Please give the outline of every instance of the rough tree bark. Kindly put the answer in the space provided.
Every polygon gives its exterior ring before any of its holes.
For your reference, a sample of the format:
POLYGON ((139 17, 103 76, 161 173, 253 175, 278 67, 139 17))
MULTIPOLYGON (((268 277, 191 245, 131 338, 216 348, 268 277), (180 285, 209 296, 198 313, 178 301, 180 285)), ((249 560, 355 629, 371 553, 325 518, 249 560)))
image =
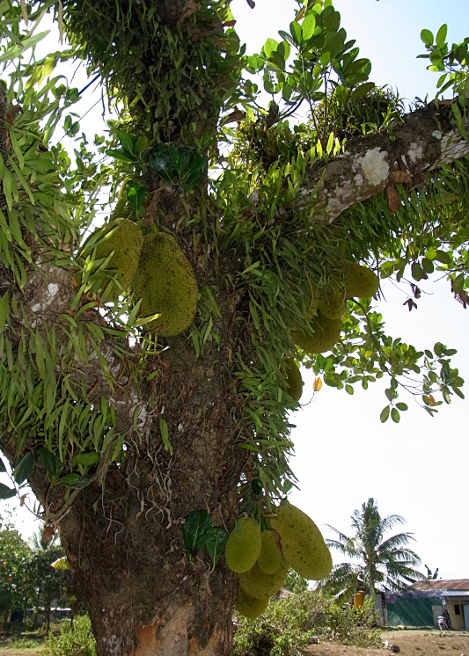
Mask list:
MULTIPOLYGON (((231 529, 236 515, 236 488, 246 459, 243 451, 238 448, 236 387, 230 372, 233 353, 245 339, 234 318, 243 300, 227 289, 216 298, 221 314, 213 328, 220 336, 220 347, 213 343, 198 360, 185 337, 170 339, 169 348, 148 363, 148 373, 158 369, 158 375, 137 389, 121 370, 120 361, 113 362, 112 347, 106 352, 117 386, 112 390, 93 361, 79 373, 91 399, 107 396, 116 409, 118 431, 129 431, 125 465, 104 468, 89 487, 75 494, 65 508, 59 490, 49 496, 49 481, 40 466, 35 467, 30 480, 32 488, 45 507, 46 519, 56 524, 73 573, 77 592, 87 603, 97 641, 98 656, 182 656, 186 654, 217 656, 230 654, 232 642, 231 620, 236 581, 221 561, 212 573, 207 562, 197 556, 190 562, 185 551, 181 528, 182 519, 192 510, 208 510, 214 523, 231 529), (162 447, 159 419, 166 419, 174 455, 162 447), (142 442, 133 437, 131 429, 136 408, 142 442)), ((403 125, 396 128, 394 140, 383 134, 349 141, 346 154, 312 169, 312 183, 321 179, 316 219, 331 221, 352 205, 384 190, 394 169, 406 170, 416 184, 423 173, 469 152, 467 143, 459 139, 449 118, 449 110, 432 105, 409 116, 403 125)), ((39 270, 31 270, 23 297, 29 320, 41 327, 60 322, 60 315, 69 309, 74 295, 69 272, 39 261, 39 270)), ((165 2, 161 3, 160 13, 170 21, 198 10, 194 1, 165 2)), ((201 268, 188 231, 177 236, 201 283, 209 273, 201 268)), ((177 193, 170 192, 159 199, 166 207, 168 227, 177 219, 182 205, 177 193)), ((223 251, 216 264, 220 280, 237 265, 223 251)), ((4 153, 8 142, 5 98, 3 94, 0 142, 4 153)), ((0 445, 12 464, 15 460, 15 447, 7 434, 1 435, 0 445)), ((16 286, 6 271, 0 271, 0 291, 16 286)), ((90 313, 86 321, 99 321, 98 314, 90 313)), ((303 202, 312 202, 306 189, 303 202)))

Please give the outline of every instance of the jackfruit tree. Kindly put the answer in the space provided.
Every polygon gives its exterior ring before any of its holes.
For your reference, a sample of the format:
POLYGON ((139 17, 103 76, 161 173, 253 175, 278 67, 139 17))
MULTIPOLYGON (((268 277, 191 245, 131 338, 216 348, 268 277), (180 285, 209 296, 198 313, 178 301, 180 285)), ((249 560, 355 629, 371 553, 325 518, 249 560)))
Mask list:
POLYGON ((445 25, 435 34, 422 30, 423 50, 438 78, 438 98, 406 106, 390 88, 377 88, 370 79, 371 65, 349 39, 330 0, 301 0, 289 26, 253 56, 239 42, 229 0, 6 0, 0 4, 2 82, 0 94, 0 448, 12 467, 11 485, 0 484, 0 498, 22 498, 27 481, 35 492, 48 537, 58 530, 67 558, 75 596, 87 605, 100 656, 159 654, 230 654, 233 606, 251 617, 261 613, 293 564, 301 576, 323 577, 332 564, 314 522, 284 502, 296 479, 289 466, 291 417, 301 398, 300 363, 312 369, 329 385, 349 391, 384 377, 390 380, 381 419, 398 421, 406 406, 398 395, 404 388, 417 395, 428 414, 461 393, 462 380, 445 344, 411 346, 387 335, 380 310, 379 279, 412 275, 415 296, 421 280, 438 271, 460 303, 468 303, 469 274, 467 206, 469 174, 467 41, 448 45, 445 25), (93 84, 102 86, 102 103, 113 111, 107 132, 90 139, 82 133, 74 106, 93 84), (44 56, 46 32, 37 31, 45 12, 67 42, 44 56), (90 80, 81 90, 63 75, 66 63, 85 66, 90 80), (257 524, 250 539, 226 543, 247 520, 257 524), (264 532, 272 531, 280 554, 261 555, 264 532), (76 137, 74 153, 68 153, 62 144, 63 134, 76 137))

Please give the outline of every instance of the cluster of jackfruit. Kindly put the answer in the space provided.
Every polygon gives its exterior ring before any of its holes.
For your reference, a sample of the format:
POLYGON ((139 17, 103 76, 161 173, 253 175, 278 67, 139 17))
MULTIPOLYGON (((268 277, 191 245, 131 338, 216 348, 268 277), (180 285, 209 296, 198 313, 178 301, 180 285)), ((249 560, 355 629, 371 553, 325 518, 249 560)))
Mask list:
POLYGON ((342 320, 347 310, 347 300, 355 297, 362 298, 368 298, 375 295, 379 288, 379 278, 373 271, 354 262, 347 262, 343 264, 344 278, 344 286, 339 290, 327 296, 321 295, 315 301, 316 314, 310 322, 314 334, 312 335, 299 330, 293 330, 292 335, 295 343, 307 353, 311 355, 326 352, 332 349, 339 339, 342 325, 342 320))
POLYGON ((240 518, 228 539, 225 550, 226 563, 231 570, 239 574, 239 584, 235 606, 239 613, 250 619, 254 619, 264 612, 271 596, 275 595, 285 583, 290 567, 305 578, 319 580, 327 577, 332 568, 332 558, 319 530, 313 521, 303 512, 291 504, 287 503, 281 505, 274 516, 269 519, 270 528, 261 533, 259 525, 251 518, 240 518))
POLYGON ((172 236, 166 233, 159 232, 145 237, 136 274, 132 286, 136 299, 142 299, 140 310, 141 317, 149 317, 156 314, 160 315, 146 326, 151 330, 157 330, 163 336, 170 337, 178 335, 185 331, 193 322, 196 312, 198 296, 198 288, 194 272, 189 262, 176 241, 172 236))
MULTIPOLYGON (((133 292, 136 300, 141 299, 140 317, 158 316, 146 325, 146 329, 157 331, 162 335, 168 337, 179 335, 192 324, 196 312, 198 296, 198 288, 193 269, 175 239, 169 234, 160 232, 144 236, 135 222, 124 218, 120 218, 112 221, 104 228, 94 233, 85 243, 81 253, 86 256, 91 253, 96 243, 95 260, 105 259, 111 256, 106 268, 116 270, 117 274, 116 278, 124 290, 133 292)), ((110 278, 102 276, 94 275, 94 289, 102 290, 110 278)))

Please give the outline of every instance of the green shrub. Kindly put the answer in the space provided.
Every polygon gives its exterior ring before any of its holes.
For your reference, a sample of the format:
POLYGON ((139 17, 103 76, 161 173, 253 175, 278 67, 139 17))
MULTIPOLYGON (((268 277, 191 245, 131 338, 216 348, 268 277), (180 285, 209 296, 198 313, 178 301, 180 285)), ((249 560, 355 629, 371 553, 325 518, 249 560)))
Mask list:
POLYGON ((316 591, 307 591, 277 600, 271 601, 264 614, 256 620, 252 621, 237 616, 237 626, 234 639, 234 656, 289 656, 295 648, 301 648, 307 645, 311 636, 322 636, 322 640, 333 640, 344 644, 365 647, 381 647, 380 631, 374 628, 376 619, 374 609, 369 601, 358 611, 347 605, 343 606, 316 591))
POLYGON ((59 635, 55 636, 51 633, 49 634, 46 645, 46 652, 52 656, 96 656, 95 640, 91 630, 91 622, 87 616, 77 616, 74 620, 74 628, 72 629, 70 622, 64 621, 60 626, 60 631, 59 635))
POLYGON ((309 581, 295 572, 293 569, 290 569, 288 573, 287 579, 284 586, 285 589, 298 594, 307 591, 309 587, 309 581))
POLYGON ((24 637, 23 638, 19 638, 11 642, 11 649, 27 649, 37 648, 41 645, 37 640, 24 637))

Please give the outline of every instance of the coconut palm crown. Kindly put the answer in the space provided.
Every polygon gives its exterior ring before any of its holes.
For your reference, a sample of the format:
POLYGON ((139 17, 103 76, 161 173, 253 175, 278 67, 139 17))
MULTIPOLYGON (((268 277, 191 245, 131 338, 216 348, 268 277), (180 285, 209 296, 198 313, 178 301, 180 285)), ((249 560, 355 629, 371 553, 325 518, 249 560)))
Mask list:
POLYGON ((382 518, 379 512, 377 504, 373 498, 369 498, 367 502, 363 503, 361 509, 354 510, 351 516, 351 525, 355 532, 354 537, 348 537, 332 526, 328 526, 337 539, 326 539, 328 546, 335 549, 348 559, 348 562, 337 563, 323 586, 341 597, 352 594, 360 589, 367 591, 393 591, 405 589, 408 585, 426 577, 414 568, 422 562, 417 554, 408 547, 409 542, 415 539, 412 533, 402 532, 386 538, 387 534, 397 525, 402 525, 406 522, 400 515, 392 515, 382 518))

